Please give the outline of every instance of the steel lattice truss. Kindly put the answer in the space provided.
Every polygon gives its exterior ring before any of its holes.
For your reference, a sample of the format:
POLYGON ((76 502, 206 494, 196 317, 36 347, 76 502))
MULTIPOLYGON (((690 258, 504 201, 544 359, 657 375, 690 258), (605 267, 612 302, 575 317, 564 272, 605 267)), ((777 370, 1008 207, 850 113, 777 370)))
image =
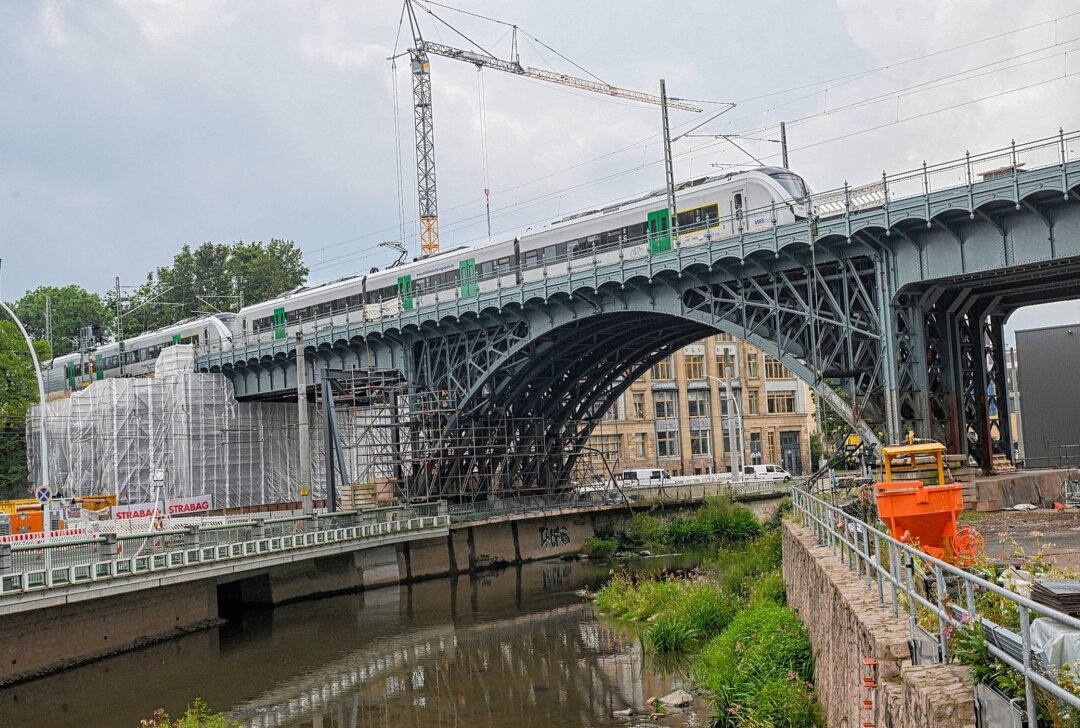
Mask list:
POLYGON ((564 486, 599 418, 637 377, 674 351, 721 329, 753 342, 844 404, 864 421, 883 427, 880 295, 875 286, 877 266, 870 254, 823 259, 814 273, 811 261, 786 256, 773 271, 756 267, 741 278, 722 268, 627 286, 625 290, 610 288, 561 298, 555 309, 525 309, 510 317, 495 317, 420 331, 409 343, 414 369, 413 407, 417 458, 409 491, 411 497, 481 498, 498 492, 547 492, 564 486), (659 296, 678 302, 674 309, 656 306, 659 296))

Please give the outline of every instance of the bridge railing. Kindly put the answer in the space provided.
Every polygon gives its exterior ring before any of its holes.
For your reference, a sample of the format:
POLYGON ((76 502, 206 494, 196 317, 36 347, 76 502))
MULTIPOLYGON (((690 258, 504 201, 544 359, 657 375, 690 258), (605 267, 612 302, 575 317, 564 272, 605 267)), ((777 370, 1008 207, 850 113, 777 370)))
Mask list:
POLYGON ((1076 676, 1070 666, 1054 667, 1046 656, 1052 640, 1047 636, 1057 627, 1080 631, 1080 620, 1039 603, 973 573, 933 557, 910 544, 903 542, 820 498, 798 488, 791 489, 794 513, 825 547, 863 581, 865 589, 876 593, 880 604, 890 606, 894 617, 906 616, 911 633, 915 663, 943 663, 951 660, 950 638, 956 630, 970 630, 972 634, 980 633, 989 656, 1018 672, 1023 679, 1028 726, 1037 726, 1035 690, 1040 690, 1075 710, 1080 708, 1080 695, 1075 694, 1076 676))
POLYGON ((629 502, 633 504, 654 503, 696 503, 711 497, 728 497, 735 499, 786 495, 791 489, 791 484, 777 481, 754 481, 738 482, 717 481, 700 483, 685 483, 628 488, 578 489, 560 494, 548 494, 491 499, 467 503, 451 504, 447 507, 452 521, 456 523, 497 517, 513 514, 525 514, 569 508, 586 508, 598 505, 612 505, 629 502))
MULTIPOLYGON (((796 206, 808 208, 810 216, 825 219, 847 215, 946 190, 967 187, 970 193, 972 185, 981 181, 1003 180, 1017 184, 1030 171, 1058 166, 1080 159, 1080 131, 1065 133, 1061 130, 1058 135, 1009 146, 891 174, 883 173, 881 179, 861 186, 845 186, 812 194, 809 198, 794 200, 796 206)), ((525 283, 533 283, 536 273, 547 279, 550 268, 569 273, 591 270, 607 265, 620 265, 639 256, 641 248, 649 243, 649 236, 637 236, 603 244, 580 241, 578 249, 500 267, 489 276, 479 275, 475 281, 476 291, 481 293, 508 287, 501 282, 509 275, 525 283), (611 252, 617 252, 617 262, 611 263, 611 252)), ((699 245, 712 245, 778 226, 778 215, 788 209, 788 204, 773 204, 719 216, 680 230, 680 240, 672 243, 672 250, 699 245)), ((288 324, 313 333, 339 325, 335 320, 344 317, 346 325, 372 321, 409 312, 400 294, 390 298, 288 320, 288 324)), ((450 302, 462 297, 460 281, 414 290, 414 297, 425 304, 450 302)), ((257 332, 245 332, 236 343, 241 347, 274 342, 274 330, 270 328, 257 332)))
POLYGON ((141 534, 107 534, 85 539, 42 544, 0 545, 0 597, 80 584, 142 575, 169 570, 258 557, 338 543, 363 541, 403 532, 446 528, 451 521, 444 508, 434 507, 421 514, 410 508, 376 509, 380 514, 352 511, 217 525, 207 527, 159 530, 141 534))

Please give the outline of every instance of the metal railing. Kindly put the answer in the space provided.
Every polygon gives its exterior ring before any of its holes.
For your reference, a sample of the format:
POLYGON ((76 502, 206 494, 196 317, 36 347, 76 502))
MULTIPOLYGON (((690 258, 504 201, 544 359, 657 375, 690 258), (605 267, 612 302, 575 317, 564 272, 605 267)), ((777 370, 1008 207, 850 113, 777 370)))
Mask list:
POLYGON ((908 543, 902 542, 831 504, 798 488, 791 490, 794 513, 815 535, 819 543, 825 546, 864 581, 867 591, 876 591, 879 603, 890 606, 895 618, 905 612, 909 621, 916 660, 921 657, 944 663, 949 661, 949 635, 956 629, 975 622, 981 625, 989 654, 1020 673, 1024 681, 1027 718, 1030 728, 1037 726, 1036 687, 1075 709, 1080 708, 1080 697, 1062 686, 1059 672, 1049 667, 1043 655, 1032 647, 1032 615, 1049 619, 1072 629, 1080 629, 1080 620, 1039 603, 972 573, 931 556, 908 543), (1002 614, 990 614, 982 604, 994 599, 1018 615, 1019 632, 993 621, 1002 614), (929 638, 933 648, 926 655, 916 648, 929 638))
POLYGON ((43 544, 0 546, 0 597, 233 560, 239 560, 337 543, 356 542, 398 533, 448 527, 451 521, 444 508, 429 508, 423 515, 408 507, 359 512, 351 511, 216 525, 154 531, 150 533, 126 535, 107 534, 85 539, 43 544))
POLYGON ((710 497, 728 497, 735 500, 753 497, 784 496, 791 490, 791 484, 777 481, 750 481, 740 482, 717 481, 710 483, 685 483, 654 486, 593 489, 580 488, 561 494, 547 494, 493 499, 448 505, 451 522, 457 523, 514 514, 526 514, 568 508, 587 508, 599 505, 662 503, 671 504, 700 502, 710 497))
MULTIPOLYGON (((879 181, 857 187, 847 185, 793 200, 792 204, 810 208, 812 218, 825 221, 878 208, 888 210, 891 205, 948 190, 965 190, 973 207, 974 184, 994 182, 1019 190, 1020 182, 1034 171, 1057 167, 1067 182, 1066 164, 1080 158, 1070 143, 1080 140, 1080 131, 1060 132, 1056 135, 958 158, 892 174, 883 173, 879 181)), ((344 325, 375 321, 410 313, 414 306, 444 303, 499 289, 515 288, 558 275, 587 271, 635 260, 654 237, 640 236, 597 247, 591 246, 520 264, 501 267, 493 273, 471 281, 476 293, 463 296, 460 281, 426 287, 410 296, 409 306, 399 293, 382 300, 288 320, 287 326, 300 326, 305 333, 315 333, 341 325, 333 320, 344 316, 344 325), (615 263, 603 258, 617 252, 615 263), (503 283, 506 277, 514 277, 517 283, 503 283)), ((672 238, 671 253, 701 245, 723 244, 759 232, 769 232, 778 226, 778 214, 790 207, 788 202, 742 211, 679 231, 678 239, 672 238)), ((272 327, 258 332, 245 332, 230 348, 241 348, 276 341, 272 327)), ((794 225, 806 226, 807 222, 797 221, 794 225)))

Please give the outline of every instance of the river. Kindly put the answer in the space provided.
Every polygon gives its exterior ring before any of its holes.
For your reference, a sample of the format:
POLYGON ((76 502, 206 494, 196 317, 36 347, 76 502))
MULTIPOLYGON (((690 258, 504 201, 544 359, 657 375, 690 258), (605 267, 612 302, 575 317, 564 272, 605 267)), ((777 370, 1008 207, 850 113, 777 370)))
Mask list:
MULTIPOLYGON (((0 725, 51 728, 133 728, 160 707, 177 716, 194 696, 251 728, 389 728, 451 726, 501 728, 658 725, 647 718, 623 719, 612 714, 629 706, 641 713, 649 697, 667 695, 681 680, 656 666, 643 652, 631 626, 615 625, 594 614, 591 603, 574 593, 585 586, 593 590, 607 581, 610 565, 593 562, 546 561, 500 570, 332 597, 239 614, 223 626, 106 659, 0 691, 0 725)), ((666 565, 691 566, 694 557, 641 559, 630 563, 630 569, 650 572, 666 565)), ((662 717, 659 725, 678 726, 706 724, 701 702, 687 713, 662 717)))

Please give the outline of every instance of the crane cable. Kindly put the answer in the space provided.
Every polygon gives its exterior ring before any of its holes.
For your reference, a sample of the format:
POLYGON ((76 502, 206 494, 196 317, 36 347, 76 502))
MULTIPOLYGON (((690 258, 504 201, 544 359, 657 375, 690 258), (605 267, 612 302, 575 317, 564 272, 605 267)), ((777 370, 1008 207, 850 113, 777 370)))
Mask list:
POLYGON ((483 68, 478 66, 477 71, 481 151, 483 174, 488 243, 490 244, 492 235, 491 222, 489 167, 489 160, 487 138, 485 92, 483 77, 483 68))

